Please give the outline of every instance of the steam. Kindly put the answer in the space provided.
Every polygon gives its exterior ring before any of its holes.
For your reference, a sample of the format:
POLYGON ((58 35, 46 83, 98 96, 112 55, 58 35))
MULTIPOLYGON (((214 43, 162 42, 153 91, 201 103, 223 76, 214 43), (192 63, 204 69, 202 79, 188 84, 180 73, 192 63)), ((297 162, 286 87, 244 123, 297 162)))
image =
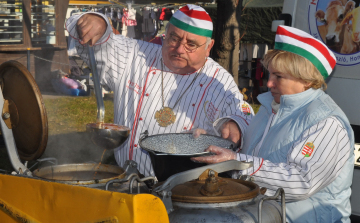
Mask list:
MULTIPOLYGON (((45 151, 42 158, 49 157, 56 158, 59 164, 81 163, 92 162, 99 163, 104 150, 93 144, 88 136, 85 132, 71 132, 66 134, 50 135, 48 139, 48 143, 45 151)), ((112 162, 107 164, 115 165, 113 157, 113 150, 107 150, 104 155, 102 163, 107 163, 106 161, 110 158, 112 162)))

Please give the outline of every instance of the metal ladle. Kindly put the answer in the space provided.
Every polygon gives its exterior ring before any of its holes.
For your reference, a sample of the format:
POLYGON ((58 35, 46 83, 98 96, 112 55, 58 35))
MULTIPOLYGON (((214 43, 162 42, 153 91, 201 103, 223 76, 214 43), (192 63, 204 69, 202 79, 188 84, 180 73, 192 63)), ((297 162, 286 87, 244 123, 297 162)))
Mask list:
POLYGON ((104 123, 104 119, 105 111, 100 82, 97 70, 93 47, 89 45, 87 45, 88 52, 90 65, 92 72, 93 79, 96 99, 97 103, 97 123, 88 123, 86 126, 86 130, 90 137, 92 142, 103 149, 111 150, 116 148, 124 143, 128 137, 131 129, 125 126, 118 125, 111 123, 104 123))

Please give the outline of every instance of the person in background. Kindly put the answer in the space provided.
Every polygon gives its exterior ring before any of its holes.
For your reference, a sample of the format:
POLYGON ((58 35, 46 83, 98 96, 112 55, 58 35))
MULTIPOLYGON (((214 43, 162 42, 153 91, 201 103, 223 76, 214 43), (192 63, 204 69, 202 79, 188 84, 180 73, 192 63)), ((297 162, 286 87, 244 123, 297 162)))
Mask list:
POLYGON ((240 143, 241 133, 245 131, 253 115, 253 110, 243 99, 233 78, 225 69, 209 57, 210 51, 214 43, 212 36, 213 24, 210 17, 203 8, 195 5, 186 5, 179 10, 171 17, 166 32, 166 38, 162 45, 155 44, 133 39, 127 38, 122 35, 114 35, 107 19, 100 14, 89 13, 72 17, 67 20, 66 27, 71 37, 78 40, 76 47, 78 53, 86 62, 88 58, 86 49, 82 44, 93 44, 99 73, 102 84, 114 91, 114 123, 130 127, 131 131, 129 138, 124 144, 115 150, 115 155, 118 165, 123 166, 126 160, 133 160, 137 162, 139 172, 146 176, 155 175, 148 152, 141 149, 138 143, 140 134, 148 130, 149 135, 190 131, 196 128, 203 128, 210 134, 214 135, 213 122, 220 117, 228 117, 229 121, 221 125, 220 134, 236 143, 240 143))
MULTIPOLYGON (((324 91, 326 87, 325 80, 330 74, 336 63, 336 58, 326 45, 308 34, 295 28, 280 25, 277 30, 274 50, 269 50, 261 62, 271 75, 267 84, 271 91, 257 96, 261 105, 260 109, 245 132, 244 143, 239 154, 227 149, 211 146, 206 150, 216 154, 208 157, 191 158, 196 162, 215 163, 227 160, 235 160, 253 162, 253 167, 233 174, 235 179, 240 175, 251 175, 259 186, 267 188, 266 195, 273 195, 278 188, 283 188, 285 192, 287 222, 321 222, 325 223, 338 222, 350 222, 349 217, 351 213, 350 196, 354 162, 354 134, 346 116, 334 101, 324 91)), ((196 130, 199 134, 202 130, 196 130)))
POLYGON ((46 29, 46 34, 48 34, 56 30, 52 23, 51 23, 49 19, 46 19, 44 23, 45 31, 46 29))
POLYGON ((162 35, 156 36, 148 42, 152 43, 157 44, 159 45, 162 45, 165 38, 165 34, 160 34, 162 35))

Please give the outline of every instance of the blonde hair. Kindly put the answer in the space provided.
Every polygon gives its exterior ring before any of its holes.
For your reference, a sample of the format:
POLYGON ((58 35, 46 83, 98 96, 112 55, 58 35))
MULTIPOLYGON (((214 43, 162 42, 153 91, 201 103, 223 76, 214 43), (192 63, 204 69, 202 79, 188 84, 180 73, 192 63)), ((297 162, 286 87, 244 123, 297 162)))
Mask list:
POLYGON ((310 84, 307 89, 311 88, 315 89, 319 89, 326 90, 327 86, 323 77, 316 67, 307 59, 303 57, 293 53, 287 51, 279 50, 269 50, 266 54, 261 62, 263 66, 267 69, 270 64, 276 69, 283 73, 287 73, 298 79, 302 80, 310 84))

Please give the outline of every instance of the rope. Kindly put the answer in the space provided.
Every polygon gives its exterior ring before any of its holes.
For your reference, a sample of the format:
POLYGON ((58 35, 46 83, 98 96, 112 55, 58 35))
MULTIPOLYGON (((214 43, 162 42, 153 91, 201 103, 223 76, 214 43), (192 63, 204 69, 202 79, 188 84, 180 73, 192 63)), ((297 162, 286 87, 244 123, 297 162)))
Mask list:
POLYGON ((25 57, 27 57, 27 55, 21 57, 20 58, 14 59, 12 60, 19 60, 25 57))
POLYGON ((72 65, 68 64, 56 62, 42 58, 34 55, 34 57, 48 62, 53 63, 64 65, 66 65, 70 66, 72 65))

